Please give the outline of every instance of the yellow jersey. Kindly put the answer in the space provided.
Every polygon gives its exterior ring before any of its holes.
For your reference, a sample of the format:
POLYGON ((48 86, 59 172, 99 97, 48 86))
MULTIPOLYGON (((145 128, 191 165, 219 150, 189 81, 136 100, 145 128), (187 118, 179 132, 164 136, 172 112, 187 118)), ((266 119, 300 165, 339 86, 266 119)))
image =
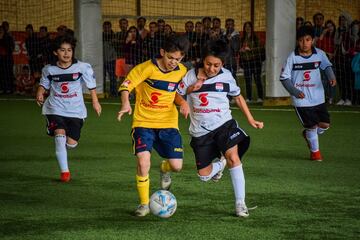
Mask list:
POLYGON ((133 118, 132 128, 138 127, 151 128, 174 128, 178 129, 178 112, 174 102, 177 86, 180 81, 187 71, 186 67, 180 63, 173 71, 164 72, 158 67, 156 59, 154 58, 138 65, 133 68, 128 75, 125 80, 119 88, 119 91, 127 91, 131 92, 135 87, 136 99, 135 108, 133 118))

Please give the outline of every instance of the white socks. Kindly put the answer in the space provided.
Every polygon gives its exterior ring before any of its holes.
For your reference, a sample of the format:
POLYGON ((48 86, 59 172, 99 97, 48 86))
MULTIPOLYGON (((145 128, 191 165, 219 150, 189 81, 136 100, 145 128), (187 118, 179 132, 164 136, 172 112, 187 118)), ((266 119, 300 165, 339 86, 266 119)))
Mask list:
POLYGON ((236 202, 236 204, 241 203, 245 204, 245 180, 243 171, 242 164, 233 168, 229 169, 231 177, 232 183, 234 190, 236 202))
POLYGON ((306 137, 308 141, 310 144, 310 148, 311 152, 314 152, 319 151, 319 145, 318 136, 318 132, 317 128, 313 129, 306 129, 306 137))
POLYGON ((56 134, 54 138, 55 140, 55 144, 56 156, 61 172, 69 172, 68 165, 67 155, 66 142, 66 136, 61 134, 57 135, 56 134))

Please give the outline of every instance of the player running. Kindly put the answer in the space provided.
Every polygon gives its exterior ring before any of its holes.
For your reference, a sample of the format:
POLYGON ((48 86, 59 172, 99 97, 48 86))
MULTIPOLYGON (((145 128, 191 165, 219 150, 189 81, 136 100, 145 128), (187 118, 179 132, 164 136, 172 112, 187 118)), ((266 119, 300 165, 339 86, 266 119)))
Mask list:
POLYGON ((153 147, 158 152, 161 157, 165 159, 161 164, 160 168, 161 182, 161 188, 166 190, 170 188, 171 180, 170 171, 179 172, 182 168, 183 149, 182 140, 178 128, 178 112, 174 102, 180 106, 180 111, 187 118, 189 107, 185 100, 175 92, 179 82, 186 73, 186 69, 184 65, 180 63, 188 49, 189 43, 185 37, 172 36, 166 39, 160 51, 160 56, 154 58, 138 65, 132 69, 118 90, 121 92, 121 108, 118 114, 119 122, 125 113, 131 114, 132 110, 129 100, 129 92, 135 89, 136 95, 136 100, 131 133, 133 144, 134 153, 137 159, 137 169, 136 180, 137 188, 140 200, 140 204, 136 210, 134 215, 142 217, 149 214, 149 192, 150 182, 149 173, 151 162, 151 152, 153 147))
POLYGON ((101 108, 96 93, 96 82, 92 67, 87 63, 81 62, 75 59, 73 55, 75 50, 76 43, 76 39, 68 35, 57 37, 54 41, 54 54, 57 56, 58 60, 52 64, 46 65, 42 71, 42 75, 36 96, 36 100, 39 106, 42 106, 42 114, 46 116, 47 124, 47 134, 54 137, 55 141, 55 151, 57 160, 61 171, 60 180, 67 183, 71 178, 68 164, 67 149, 72 149, 76 147, 80 138, 81 129, 83 125, 84 120, 87 116, 87 111, 84 102, 82 88, 83 83, 89 90, 91 95, 93 108, 99 117, 101 113, 101 108), (44 103, 44 94, 49 91, 49 96, 44 103))
POLYGON ((180 83, 178 87, 178 92, 182 95, 188 94, 187 100, 190 106, 190 117, 191 121, 189 131, 192 138, 190 144, 194 151, 199 178, 203 181, 208 181, 212 179, 218 180, 221 175, 226 163, 229 169, 236 199, 235 203, 236 215, 240 217, 245 217, 249 216, 248 209, 245 203, 245 181, 241 159, 249 146, 250 138, 232 117, 229 102, 228 95, 234 99, 236 104, 242 111, 246 117, 250 125, 256 128, 263 128, 263 122, 255 120, 249 110, 245 100, 240 94, 240 89, 236 84, 231 72, 223 67, 228 51, 227 43, 220 41, 210 41, 204 53, 203 60, 203 66, 198 69, 193 69, 189 71, 180 83), (226 161, 218 160, 221 156, 225 157, 226 161), (204 76, 204 79, 198 79, 197 76, 204 76))
POLYGON ((322 161, 322 156, 319 149, 319 144, 318 135, 323 134, 330 126, 330 117, 326 107, 325 101, 324 90, 321 79, 320 70, 324 70, 325 74, 328 79, 331 86, 335 86, 336 82, 334 73, 331 67, 332 65, 323 51, 313 47, 314 33, 313 28, 308 26, 303 26, 298 29, 297 34, 297 41, 298 45, 294 51, 289 56, 282 70, 280 77, 281 82, 286 89, 291 95, 292 101, 297 115, 305 129, 301 132, 306 141, 310 151, 310 159, 314 161, 322 161))

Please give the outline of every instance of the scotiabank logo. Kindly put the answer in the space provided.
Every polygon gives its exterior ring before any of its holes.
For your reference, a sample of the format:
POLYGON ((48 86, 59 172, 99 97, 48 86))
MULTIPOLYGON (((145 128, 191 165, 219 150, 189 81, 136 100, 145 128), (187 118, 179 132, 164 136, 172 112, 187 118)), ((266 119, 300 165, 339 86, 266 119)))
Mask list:
POLYGON ((311 74, 310 76, 311 71, 304 71, 303 76, 304 80, 303 78, 303 81, 309 81, 311 78, 311 74))
POLYGON ((157 104, 159 100, 159 97, 161 94, 162 93, 154 92, 150 94, 152 95, 151 96, 150 99, 151 97, 150 103, 153 105, 157 104))
POLYGON ((201 102, 200 106, 207 106, 209 103, 207 97, 208 93, 201 93, 203 94, 199 94, 199 98, 201 102))
POLYGON ((62 83, 60 86, 62 94, 63 93, 68 93, 69 91, 68 82, 64 82, 66 83, 62 83))

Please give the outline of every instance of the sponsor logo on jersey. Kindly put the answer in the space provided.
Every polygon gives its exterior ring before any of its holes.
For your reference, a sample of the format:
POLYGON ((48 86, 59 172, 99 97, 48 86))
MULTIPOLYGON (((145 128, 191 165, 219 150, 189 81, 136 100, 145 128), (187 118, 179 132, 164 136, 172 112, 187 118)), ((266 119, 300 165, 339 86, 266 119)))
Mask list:
POLYGON ((193 111, 195 113, 208 113, 217 112, 221 112, 220 108, 213 109, 209 108, 195 108, 194 106, 193 111))
POLYGON ((69 84, 68 82, 63 82, 65 83, 61 83, 60 87, 61 91, 61 93, 68 93, 69 91, 68 83, 69 84))
POLYGON ((216 83, 215 86, 216 91, 223 91, 224 88, 223 83, 216 83))
POLYGON ((207 97, 208 93, 203 93, 199 94, 199 99, 201 103, 200 102, 200 106, 207 106, 209 103, 207 97))
POLYGON ((157 104, 159 100, 159 96, 163 95, 162 94, 158 92, 152 92, 150 98, 150 100, 151 98, 150 103, 153 105, 157 104))
POLYGON ((176 85, 175 83, 169 83, 168 86, 168 91, 173 91, 175 89, 176 85))
POLYGON ((321 62, 315 62, 314 65, 315 68, 318 68, 320 63, 321 62))
POLYGON ((311 77, 311 71, 304 71, 303 76, 303 81, 310 81, 311 77))

